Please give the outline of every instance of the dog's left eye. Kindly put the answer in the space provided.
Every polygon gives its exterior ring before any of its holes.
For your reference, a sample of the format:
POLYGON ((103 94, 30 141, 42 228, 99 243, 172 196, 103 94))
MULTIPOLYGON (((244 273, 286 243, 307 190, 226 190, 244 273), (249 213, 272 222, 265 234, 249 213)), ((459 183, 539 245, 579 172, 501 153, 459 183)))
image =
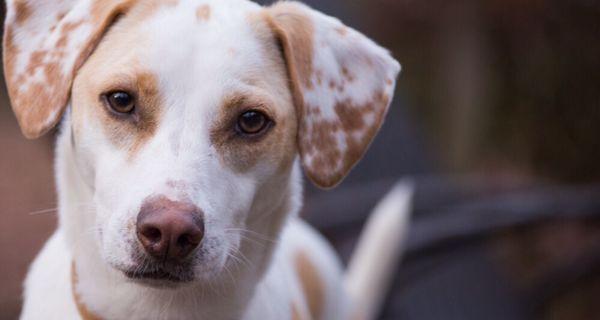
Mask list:
POLYGON ((114 111, 118 113, 131 113, 135 107, 135 100, 132 95, 126 92, 122 91, 116 91, 108 93, 104 96, 110 108, 114 111))
POLYGON ((264 131, 269 125, 270 121, 267 116, 260 112, 254 110, 250 110, 240 115, 237 122, 237 127, 238 131, 244 134, 249 135, 255 135, 260 133, 264 131))

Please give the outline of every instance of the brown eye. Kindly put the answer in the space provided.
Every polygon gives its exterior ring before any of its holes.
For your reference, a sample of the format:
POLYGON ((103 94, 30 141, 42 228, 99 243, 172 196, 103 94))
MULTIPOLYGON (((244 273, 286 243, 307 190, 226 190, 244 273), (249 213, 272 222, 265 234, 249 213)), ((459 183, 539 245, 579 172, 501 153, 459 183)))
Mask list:
POLYGON ((135 100, 132 95, 126 92, 122 91, 114 91, 116 92, 111 92, 106 95, 106 100, 108 104, 112 110, 118 113, 128 113, 132 112, 135 106, 135 100))
POLYGON ((237 122, 237 127, 240 132, 244 134, 251 135, 257 134, 261 132, 268 126, 269 122, 268 118, 262 113, 257 111, 248 111, 240 115, 237 122))

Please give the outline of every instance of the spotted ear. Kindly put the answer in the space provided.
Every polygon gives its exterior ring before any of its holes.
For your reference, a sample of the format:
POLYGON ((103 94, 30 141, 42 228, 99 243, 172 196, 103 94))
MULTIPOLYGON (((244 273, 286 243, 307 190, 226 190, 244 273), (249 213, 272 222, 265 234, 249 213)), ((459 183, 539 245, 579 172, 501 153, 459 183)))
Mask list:
POLYGON ((317 185, 326 188, 332 187, 339 183, 362 156, 368 147, 382 123, 392 97, 396 78, 400 70, 400 65, 392 58, 388 52, 360 33, 343 25, 339 20, 325 15, 297 2, 280 2, 267 9, 267 19, 282 45, 291 83, 299 120, 298 147, 305 174, 317 185))
POLYGON ((4 73, 12 106, 24 135, 29 138, 38 138, 55 126, 60 119, 69 99, 73 78, 78 68, 83 64, 115 17, 126 9, 132 1, 122 0, 8 0, 4 36, 4 73))

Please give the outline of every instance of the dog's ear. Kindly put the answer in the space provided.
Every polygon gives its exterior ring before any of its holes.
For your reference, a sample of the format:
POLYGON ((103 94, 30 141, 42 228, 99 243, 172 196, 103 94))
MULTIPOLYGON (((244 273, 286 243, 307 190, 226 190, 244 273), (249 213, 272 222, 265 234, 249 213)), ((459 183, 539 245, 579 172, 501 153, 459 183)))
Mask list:
POLYGON ((5 78, 12 106, 24 135, 29 138, 36 138, 44 134, 57 124, 69 100, 72 82, 77 69, 83 64, 115 17, 126 10, 132 1, 123 0, 8 0, 4 33, 3 56, 5 78))
POLYGON ((299 120, 298 146, 303 168, 308 177, 318 186, 328 188, 337 185, 363 155, 382 123, 392 97, 396 78, 400 70, 400 65, 392 58, 388 52, 360 33, 343 25, 339 20, 325 15, 297 2, 280 2, 267 9, 267 20, 281 44, 291 80, 291 84, 299 120))

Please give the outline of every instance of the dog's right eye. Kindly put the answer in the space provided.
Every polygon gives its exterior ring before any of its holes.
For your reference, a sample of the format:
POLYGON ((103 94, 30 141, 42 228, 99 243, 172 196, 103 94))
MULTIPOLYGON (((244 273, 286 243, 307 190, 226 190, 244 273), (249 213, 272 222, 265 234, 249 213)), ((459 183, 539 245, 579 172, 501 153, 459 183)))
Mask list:
POLYGON ((118 113, 127 114, 125 113, 130 113, 134 110, 135 106, 135 101, 134 97, 130 94, 126 92, 122 91, 115 91, 109 93, 105 95, 105 99, 110 108, 114 111, 118 113))

